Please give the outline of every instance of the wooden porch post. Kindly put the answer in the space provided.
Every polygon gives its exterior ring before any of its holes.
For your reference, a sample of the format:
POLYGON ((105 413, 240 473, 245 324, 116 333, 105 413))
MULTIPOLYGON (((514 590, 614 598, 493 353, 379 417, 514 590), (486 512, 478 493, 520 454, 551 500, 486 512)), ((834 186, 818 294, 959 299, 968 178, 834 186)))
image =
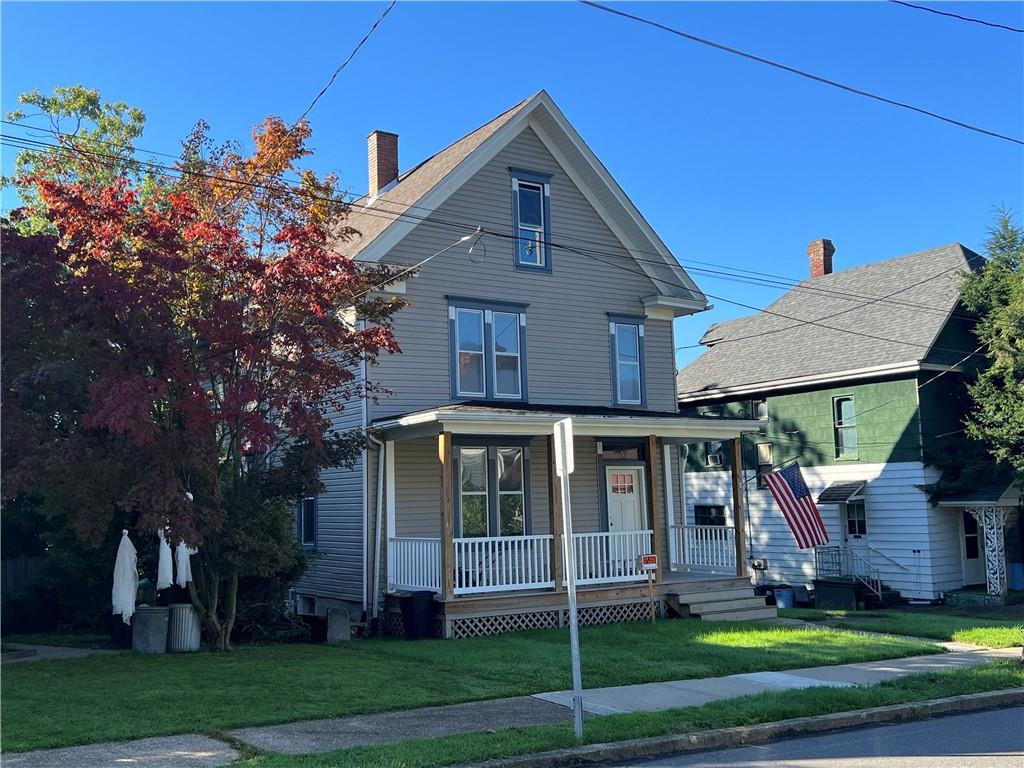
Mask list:
POLYGON ((554 436, 550 434, 547 438, 548 464, 548 480, 550 523, 550 530, 552 534, 552 577, 554 581, 554 588, 556 592, 564 591, 564 570, 562 540, 564 535, 561 493, 560 482, 556 474, 554 455, 554 436))
POLYGON ((658 458, 657 437, 649 434, 647 443, 646 460, 646 485, 648 508, 649 508, 653 533, 652 540, 653 553, 658 555, 658 565, 656 573, 656 578, 659 583, 662 579, 663 567, 661 556, 661 538, 663 521, 659 501, 659 495, 655 490, 655 472, 658 465, 658 458))
POLYGON ((730 440, 731 446, 731 467, 734 521, 734 532, 736 571, 738 577, 746 576, 745 549, 745 519, 744 496, 744 480, 742 460, 742 438, 734 438, 730 440))
POLYGON ((441 534, 441 546, 440 559, 442 572, 441 576, 442 598, 447 601, 453 597, 454 583, 453 552, 452 477, 453 468, 451 432, 441 432, 438 437, 438 451, 441 473, 440 504, 441 534))

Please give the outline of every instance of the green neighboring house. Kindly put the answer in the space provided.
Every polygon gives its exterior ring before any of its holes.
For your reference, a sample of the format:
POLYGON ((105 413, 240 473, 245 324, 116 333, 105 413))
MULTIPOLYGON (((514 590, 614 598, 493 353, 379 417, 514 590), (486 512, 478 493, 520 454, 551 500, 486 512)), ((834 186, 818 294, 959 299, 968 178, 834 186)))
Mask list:
MULTIPOLYGON (((816 576, 857 575, 878 590, 888 587, 906 598, 933 600, 965 585, 986 584, 1005 591, 1007 553, 999 551, 1005 524, 1015 524, 1018 494, 1007 481, 933 505, 921 487, 938 480, 939 470, 926 464, 925 449, 963 441, 964 370, 973 364, 978 343, 972 333, 972 320, 958 303, 960 276, 982 260, 963 245, 954 244, 833 273, 831 241, 817 240, 808 247, 812 275, 758 314, 711 326, 701 340, 707 351, 677 374, 677 390, 683 414, 761 419, 762 431, 744 436, 743 457, 746 490, 748 562, 763 583, 810 584, 816 576), (800 551, 780 511, 762 481, 763 474, 797 459, 831 536, 829 547, 800 551), (990 555, 986 557, 985 526, 992 528, 990 555), (997 510, 991 520, 984 515, 988 507, 997 510)), ((682 525, 696 530, 687 540, 707 538, 704 526, 730 526, 732 518, 728 452, 721 443, 691 444, 684 459, 682 525)), ((700 549, 684 545, 680 559, 700 561, 700 549)), ((1009 548, 1011 562, 1021 560, 1019 549, 1009 548)))

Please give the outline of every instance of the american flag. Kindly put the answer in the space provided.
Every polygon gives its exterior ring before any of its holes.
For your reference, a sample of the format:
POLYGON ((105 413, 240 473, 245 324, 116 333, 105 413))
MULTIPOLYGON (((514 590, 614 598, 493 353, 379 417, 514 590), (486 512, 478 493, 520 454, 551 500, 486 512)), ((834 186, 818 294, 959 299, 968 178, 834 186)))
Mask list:
POLYGON ((829 538, 818 509, 803 478, 799 465, 795 462, 787 467, 765 475, 768 488, 779 505, 800 549, 804 549, 829 542, 829 538))

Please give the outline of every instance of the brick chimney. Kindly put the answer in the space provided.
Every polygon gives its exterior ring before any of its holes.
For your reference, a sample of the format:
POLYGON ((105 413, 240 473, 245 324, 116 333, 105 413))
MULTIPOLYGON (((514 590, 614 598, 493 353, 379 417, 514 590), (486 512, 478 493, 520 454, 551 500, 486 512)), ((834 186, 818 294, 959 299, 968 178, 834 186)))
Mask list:
POLYGON ((807 251, 810 263, 810 268, 811 278, 824 276, 833 272, 833 256, 835 252, 835 248, 832 242, 827 239, 819 239, 811 242, 808 246, 807 251))
POLYGON ((399 171, 398 160, 398 134, 376 130, 368 136, 368 162, 369 176, 368 193, 371 198, 378 196, 382 189, 398 178, 399 171))

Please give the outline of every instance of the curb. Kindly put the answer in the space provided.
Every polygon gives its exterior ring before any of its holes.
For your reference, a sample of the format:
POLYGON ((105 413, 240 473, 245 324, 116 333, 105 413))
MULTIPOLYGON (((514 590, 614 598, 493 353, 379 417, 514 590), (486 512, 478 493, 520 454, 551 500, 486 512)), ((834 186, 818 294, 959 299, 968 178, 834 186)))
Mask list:
POLYGON ((624 761, 660 757, 761 743, 778 739, 878 724, 892 723, 948 714, 968 712, 1024 704, 1024 687, 972 694, 815 716, 804 717, 763 724, 697 731, 685 734, 589 745, 509 758, 492 759, 465 768, 550 768, 554 766, 577 766, 613 761, 624 761))

